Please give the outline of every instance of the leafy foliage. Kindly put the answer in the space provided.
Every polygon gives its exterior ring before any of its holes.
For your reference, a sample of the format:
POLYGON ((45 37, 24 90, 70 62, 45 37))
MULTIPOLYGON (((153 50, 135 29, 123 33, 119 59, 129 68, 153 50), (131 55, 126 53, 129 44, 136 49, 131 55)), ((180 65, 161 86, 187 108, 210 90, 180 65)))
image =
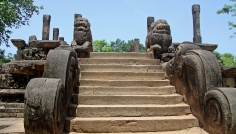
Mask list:
POLYGON ((221 53, 215 52, 213 53, 215 54, 217 59, 218 59, 218 63, 219 62, 221 66, 236 66, 236 58, 233 54, 229 53, 219 54, 221 53))
POLYGON ((10 53, 6 56, 5 54, 5 50, 0 49, 0 65, 4 63, 8 63, 9 62, 13 59, 13 55, 10 53))
MULTIPOLYGON (((222 14, 226 13, 227 14, 231 14, 234 18, 236 15, 236 4, 229 5, 225 4, 223 8, 217 11, 217 14, 222 14)), ((234 28, 236 28, 236 23, 235 23, 232 21, 228 21, 229 29, 232 30, 234 28)), ((236 36, 236 32, 232 33, 234 34, 234 36, 230 36, 232 37, 236 36)), ((229 0, 232 2, 236 2, 236 0, 229 0)))
MULTIPOLYGON (((134 45, 134 40, 128 40, 128 42, 125 42, 125 41, 118 38, 116 41, 112 41, 109 43, 104 40, 97 40, 93 41, 94 51, 97 52, 129 52, 132 45, 134 45)), ((141 52, 145 52, 145 47, 141 44, 139 44, 139 51, 141 52)))
POLYGON ((223 56, 222 57, 224 65, 225 66, 236 66, 236 61, 234 55, 233 55, 230 53, 225 53, 221 55, 223 56))
POLYGON ((33 15, 34 13, 39 14, 39 10, 44 8, 42 6, 40 7, 33 5, 34 0, 0 0, 0 41, 0 45, 4 44, 7 46, 9 46, 8 41, 12 32, 10 29, 13 28, 18 28, 22 26, 20 25, 29 25, 29 20, 33 15))

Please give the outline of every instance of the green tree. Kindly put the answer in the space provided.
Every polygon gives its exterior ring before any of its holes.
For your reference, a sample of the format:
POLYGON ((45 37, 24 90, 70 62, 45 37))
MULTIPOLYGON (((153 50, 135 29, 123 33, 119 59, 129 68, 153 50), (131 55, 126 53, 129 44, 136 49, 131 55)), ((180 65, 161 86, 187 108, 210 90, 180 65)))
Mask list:
POLYGON ((214 54, 215 54, 217 59, 218 59, 218 63, 219 62, 221 66, 236 66, 236 59, 234 55, 230 53, 227 53, 221 54, 215 51, 214 54))
POLYGON ((125 52, 129 50, 130 48, 130 46, 126 46, 126 42, 125 41, 118 38, 116 41, 111 41, 111 44, 110 42, 113 51, 116 52, 125 52))
POLYGON ((111 52, 112 50, 112 46, 111 48, 110 44, 107 43, 106 40, 102 39, 104 40, 97 40, 93 41, 94 52, 111 52))
MULTIPOLYGON (((109 43, 105 41, 107 40, 94 40, 93 42, 94 52, 129 52, 132 45, 134 45, 134 40, 128 40, 126 43, 125 41, 118 38, 118 39, 115 40, 117 41, 112 41, 109 43)), ((141 43, 139 47, 139 52, 145 52, 145 48, 141 43)))
POLYGON ((215 51, 213 53, 215 54, 218 61, 221 67, 222 66, 224 65, 224 63, 220 53, 215 51))
POLYGON ((6 56, 5 54, 5 50, 0 49, 0 65, 4 63, 8 63, 9 62, 13 59, 13 55, 10 53, 6 56))
MULTIPOLYGON (((236 3, 236 0, 231 0, 229 1, 234 2, 235 4, 230 4, 232 5, 225 4, 223 8, 217 11, 217 14, 231 14, 234 18, 236 15, 236 5, 235 1, 236 3)), ((234 28, 236 28, 236 23, 235 23, 232 21, 228 21, 229 29, 232 30, 234 28)), ((235 35, 233 36, 233 35, 229 37, 233 37, 236 35, 236 32, 232 33, 235 35)))
POLYGON ((12 33, 11 29, 13 28, 17 28, 16 29, 22 26, 23 25, 29 25, 29 20, 33 15, 34 13, 39 14, 39 10, 44 8, 42 6, 40 7, 36 6, 33 4, 34 0, 0 0, 0 41, 0 45, 4 44, 9 47, 8 40, 9 42, 10 34, 12 33))
POLYGON ((222 57, 224 65, 225 66, 236 66, 236 63, 234 55, 233 55, 230 53, 225 53, 221 55, 223 56, 222 57))
MULTIPOLYGON (((134 45, 134 40, 128 40, 126 43, 125 41, 118 38, 116 41, 111 41, 111 43, 110 43, 112 48, 114 52, 126 52, 130 51, 131 46, 134 45)), ((139 52, 145 52, 145 46, 144 48, 143 44, 139 44, 139 52)))

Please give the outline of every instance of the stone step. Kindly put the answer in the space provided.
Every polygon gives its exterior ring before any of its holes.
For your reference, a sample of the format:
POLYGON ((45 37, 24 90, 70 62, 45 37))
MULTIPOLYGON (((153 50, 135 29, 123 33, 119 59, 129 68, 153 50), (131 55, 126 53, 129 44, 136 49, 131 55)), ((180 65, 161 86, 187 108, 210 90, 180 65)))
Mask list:
POLYGON ((147 132, 168 131, 173 131, 185 129, 193 127, 198 127, 199 125, 198 121, 194 116, 190 115, 186 115, 182 116, 169 116, 147 117, 111 117, 95 118, 67 117, 65 125, 66 130, 69 132, 73 131, 74 132, 98 133, 113 133, 120 132, 118 133, 127 132, 147 132))
POLYGON ((81 64, 80 66, 80 70, 83 72, 117 72, 115 71, 124 72, 158 72, 162 71, 161 65, 112 65, 106 64, 108 65, 94 64, 81 64))
POLYGON ((161 116, 177 116, 191 114, 189 105, 182 103, 183 104, 169 105, 70 105, 69 112, 69 116, 72 117, 142 117, 161 116))
POLYGON ((14 117, 19 118, 23 118, 24 116, 24 103, 7 103, 1 102, 0 105, 0 118, 14 117))
POLYGON ((114 52, 91 52, 90 54, 90 58, 97 58, 101 59, 103 58, 108 59, 106 58, 113 59, 153 59, 153 54, 151 53, 147 53, 131 52, 118 52, 120 53, 114 52))
POLYGON ((83 95, 73 94, 73 102, 74 104, 87 105, 140 105, 145 104, 149 105, 153 104, 162 105, 175 104, 182 103, 183 101, 183 96, 179 95, 180 94, 162 95, 108 95, 95 95, 97 96, 91 95, 83 95))
MULTIPOLYGON (((206 132, 206 131, 199 127, 193 127, 191 128, 184 129, 182 130, 171 131, 167 131, 151 132, 122 132, 122 133, 123 134, 210 134, 206 132)), ((86 133, 80 132, 70 132, 69 134, 89 134, 85 132, 86 133)), ((95 134, 111 134, 109 133, 92 133, 95 134)), ((113 134, 121 134, 121 133, 112 133, 113 134)), ((67 132, 62 133, 64 134, 68 134, 67 132)))
POLYGON ((25 89, 0 89, 0 96, 9 95, 18 95, 16 94, 20 95, 24 95, 25 93, 25 89))
POLYGON ((24 108, 0 108, 0 113, 23 113, 24 112, 24 108))
POLYGON ((144 72, 146 73, 138 72, 81 72, 81 80, 85 79, 90 80, 163 80, 165 77, 164 72, 156 72, 150 73, 144 72))
POLYGON ((24 112, 20 112, 16 113, 17 112, 14 112, 10 113, 0 113, 0 118, 24 118, 24 112))
POLYGON ((25 89, 0 89, 0 96, 1 102, 6 102, 4 103, 8 102, 15 103, 19 103, 20 101, 20 103, 24 102, 24 99, 25 89))
POLYGON ((79 65, 86 64, 97 64, 108 65, 106 64, 115 65, 158 65, 160 64, 160 60, 158 59, 103 59, 83 58, 79 58, 79 65))
POLYGON ((80 90, 76 93, 79 93, 81 95, 164 95, 171 94, 175 93, 175 89, 174 86, 170 86, 154 87, 111 87, 93 86, 80 86, 78 89, 80 90))
POLYGON ((1 101, 0 106, 0 108, 24 108, 24 103, 2 103, 1 101))
POLYGON ((170 85, 170 84, 169 80, 137 80, 133 81, 135 80, 130 81, 124 80, 106 80, 108 81, 102 80, 80 80, 80 86, 106 86, 115 87, 113 86, 118 87, 134 87, 138 86, 143 87, 153 87, 166 86, 170 85))

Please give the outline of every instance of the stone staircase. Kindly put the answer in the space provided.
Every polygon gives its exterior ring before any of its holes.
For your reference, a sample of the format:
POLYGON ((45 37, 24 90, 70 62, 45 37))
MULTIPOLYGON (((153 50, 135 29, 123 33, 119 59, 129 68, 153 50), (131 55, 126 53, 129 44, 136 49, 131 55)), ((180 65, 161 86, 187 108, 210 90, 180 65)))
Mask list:
POLYGON ((6 118, 10 117, 23 118, 24 116, 24 97, 25 89, 0 89, 0 99, 1 97, 0 104, 0 118, 6 118))
POLYGON ((175 88, 169 84, 169 80, 164 79, 164 74, 161 69, 160 61, 153 58, 151 53, 96 53, 91 53, 91 58, 83 59, 84 58, 79 59, 81 72, 80 81, 80 86, 77 94, 73 94, 72 101, 69 110, 69 116, 66 120, 66 129, 68 132, 91 133, 114 133, 137 132, 149 132, 172 131, 187 129, 194 127, 198 127, 198 120, 191 114, 189 106, 183 102, 183 97, 180 95, 175 93, 175 88))

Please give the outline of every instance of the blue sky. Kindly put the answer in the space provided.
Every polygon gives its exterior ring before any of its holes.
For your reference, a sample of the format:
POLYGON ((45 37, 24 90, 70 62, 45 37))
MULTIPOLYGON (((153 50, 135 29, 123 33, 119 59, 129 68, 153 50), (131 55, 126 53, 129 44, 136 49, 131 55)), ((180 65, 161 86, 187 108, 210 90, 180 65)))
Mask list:
MULTIPOLYGON (((19 29, 13 29, 13 33, 11 35, 11 39, 24 39, 27 43, 29 35, 37 35, 38 40, 42 39, 42 22, 43 14, 51 14, 50 39, 52 39, 52 35, 53 28, 59 28, 60 32, 59 36, 65 38, 65 41, 70 44, 73 39, 73 32, 74 14, 77 13, 81 14, 90 21, 93 40, 97 40, 104 39, 109 42, 114 41, 118 38, 127 41, 136 38, 140 38, 140 43, 145 44, 145 41, 147 33, 147 16, 154 16, 156 21, 158 19, 163 19, 167 20, 171 28, 171 31, 173 42, 193 41, 192 4, 200 4, 201 8, 200 16, 201 28, 201 34, 203 43, 213 43, 218 44, 217 52, 224 53, 228 52, 236 55, 236 38, 230 39, 230 36, 234 31, 228 29, 228 20, 234 21, 236 19, 229 15, 223 14, 217 16, 216 11, 224 6, 229 0, 214 1, 212 0, 207 1, 205 0, 82 0, 68 0, 70 1, 62 0, 35 0, 35 4, 39 6, 41 5, 45 8, 40 11, 40 15, 35 15, 30 19, 29 26, 23 26, 19 29)), ((7 48, 7 52, 15 53, 17 49, 11 44, 11 48, 7 48)))

